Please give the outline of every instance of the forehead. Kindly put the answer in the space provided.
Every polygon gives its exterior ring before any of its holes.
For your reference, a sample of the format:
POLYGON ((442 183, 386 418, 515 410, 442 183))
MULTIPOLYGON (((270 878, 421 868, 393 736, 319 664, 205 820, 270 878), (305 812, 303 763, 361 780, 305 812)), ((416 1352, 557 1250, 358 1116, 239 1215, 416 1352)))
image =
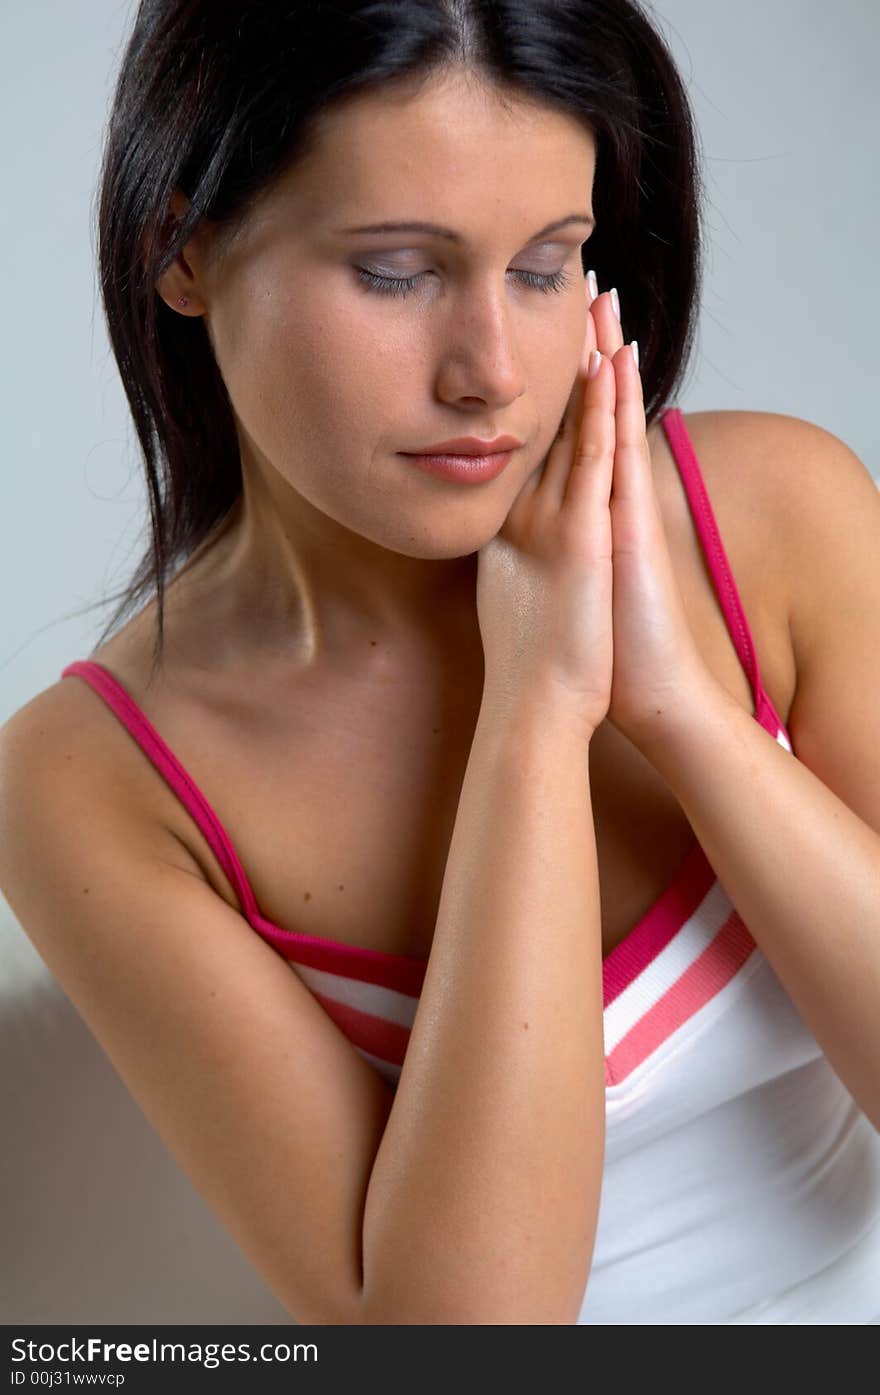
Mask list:
POLYGON ((500 91, 472 78, 444 75, 414 91, 410 88, 385 89, 355 98, 323 116, 313 148, 278 184, 278 196, 295 204, 298 225, 312 229, 345 221, 371 222, 406 216, 475 229, 494 214, 521 221, 530 231, 577 206, 588 208, 595 166, 595 143, 590 129, 573 115, 506 90, 500 91))

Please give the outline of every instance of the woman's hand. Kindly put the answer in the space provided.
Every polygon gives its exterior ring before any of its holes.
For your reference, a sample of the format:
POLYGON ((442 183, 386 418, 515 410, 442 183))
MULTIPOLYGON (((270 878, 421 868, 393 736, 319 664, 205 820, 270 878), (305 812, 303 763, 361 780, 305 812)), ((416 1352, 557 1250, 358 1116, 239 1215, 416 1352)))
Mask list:
POLYGON ((477 608, 485 660, 484 696, 497 705, 544 695, 548 689, 562 691, 573 706, 588 738, 608 712, 612 673, 612 543, 609 507, 614 455, 614 370, 609 360, 596 354, 596 326, 588 307, 583 351, 559 433, 541 465, 530 475, 513 504, 501 529, 478 553, 477 608))
POLYGON ((613 562, 613 672, 608 719, 638 747, 645 748, 661 729, 670 712, 701 698, 706 686, 717 683, 701 656, 687 620, 667 542, 653 478, 640 376, 629 345, 625 345, 610 293, 598 296, 590 308, 599 349, 611 360, 614 382, 614 459, 610 509, 613 562))
POLYGON ((637 745, 649 741, 671 705, 688 700, 710 677, 689 628, 673 569, 654 487, 640 378, 630 347, 625 344, 609 293, 588 307, 583 355, 559 433, 542 466, 531 475, 517 497, 500 531, 478 554, 477 608, 485 654, 486 690, 498 700, 526 694, 548 683, 572 696, 587 736, 606 717, 637 745), (597 347, 601 354, 594 376, 589 376, 589 364, 597 347))

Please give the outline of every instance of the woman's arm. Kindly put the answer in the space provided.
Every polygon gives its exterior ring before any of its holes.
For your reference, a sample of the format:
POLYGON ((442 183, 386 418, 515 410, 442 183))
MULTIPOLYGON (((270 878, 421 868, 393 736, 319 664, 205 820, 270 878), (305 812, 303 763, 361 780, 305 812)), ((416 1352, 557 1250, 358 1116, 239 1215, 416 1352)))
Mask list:
POLYGON ((605 1139, 599 895, 588 774, 588 740, 556 690, 505 711, 481 711, 463 784, 444 881, 435 943, 396 1097, 336 1026, 290 966, 209 886, 199 865, 144 800, 140 753, 84 686, 61 681, 32 700, 0 730, 0 885, 21 925, 100 1043, 144 1113, 238 1245, 297 1321, 333 1324, 575 1322, 589 1272, 605 1139))
MULTIPOLYGON (((673 790, 721 883, 830 1062, 863 1111, 880 1131, 880 494, 864 466, 841 441, 811 424, 790 418, 763 419, 762 434, 772 430, 775 450, 762 459, 762 469, 772 460, 776 478, 756 482, 773 546, 786 548, 790 623, 797 669, 797 689, 788 723, 796 760, 717 684, 704 685, 687 705, 669 709, 640 748, 673 790)), ((752 493, 740 431, 738 488, 744 500, 752 493)))
POLYGON ((604 1151, 604 1069, 600 908, 596 848, 588 776, 588 741, 559 694, 535 692, 512 710, 497 710, 485 700, 475 731, 450 848, 430 961, 395 1100, 370 1178, 364 1224, 364 1289, 366 1310, 403 1322, 576 1323, 590 1267, 597 1220, 604 1151))

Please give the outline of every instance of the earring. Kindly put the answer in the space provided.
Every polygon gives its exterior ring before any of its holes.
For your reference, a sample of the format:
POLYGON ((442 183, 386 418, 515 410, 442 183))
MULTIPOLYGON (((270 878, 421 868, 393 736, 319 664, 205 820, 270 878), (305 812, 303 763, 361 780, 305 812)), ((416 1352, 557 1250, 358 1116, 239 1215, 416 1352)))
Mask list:
POLYGON ((189 302, 186 297, 181 297, 178 302, 178 304, 181 308, 188 306, 189 302))

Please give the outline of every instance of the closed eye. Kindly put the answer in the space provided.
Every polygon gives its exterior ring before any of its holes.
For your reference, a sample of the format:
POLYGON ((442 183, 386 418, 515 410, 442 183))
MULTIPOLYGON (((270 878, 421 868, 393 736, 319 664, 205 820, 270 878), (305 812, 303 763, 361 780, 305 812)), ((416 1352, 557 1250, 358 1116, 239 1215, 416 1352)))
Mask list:
MULTIPOLYGON (((405 296, 411 292, 426 273, 420 273, 407 278, 393 278, 381 276, 364 268, 356 268, 358 276, 368 289, 383 294, 405 296)), ((547 275, 524 271, 513 271, 512 274, 520 278, 527 286, 545 293, 562 290, 571 282, 571 277, 563 268, 558 271, 547 275)))

